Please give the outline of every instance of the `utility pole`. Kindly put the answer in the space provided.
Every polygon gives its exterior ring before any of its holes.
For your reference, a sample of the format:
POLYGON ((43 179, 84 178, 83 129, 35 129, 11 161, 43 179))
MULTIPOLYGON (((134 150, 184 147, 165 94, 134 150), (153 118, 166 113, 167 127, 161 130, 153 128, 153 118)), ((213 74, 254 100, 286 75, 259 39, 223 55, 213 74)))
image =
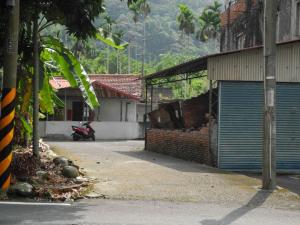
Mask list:
POLYGON ((264 9, 264 101, 264 123, 263 146, 263 180, 262 184, 263 189, 270 190, 274 190, 276 187, 276 44, 277 16, 277 12, 278 0, 265 0, 264 9))
POLYGON ((110 73, 109 69, 110 65, 110 58, 109 60, 110 54, 110 49, 108 46, 107 51, 107 70, 106 74, 109 74, 110 73))
POLYGON ((38 23, 38 14, 36 14, 36 18, 34 19, 33 34, 34 54, 34 67, 33 88, 33 155, 37 158, 39 158, 39 134, 38 130, 39 122, 39 78, 40 74, 39 55, 39 44, 38 23))
POLYGON ((19 22, 20 0, 7 0, 6 5, 8 9, 8 21, 6 33, 4 65, 3 86, 2 90, 1 105, 0 133, 0 189, 5 190, 9 187, 10 183, 11 175, 10 173, 11 169, 12 151, 14 131, 15 106, 16 90, 17 67, 18 51, 19 22))
POLYGON ((146 21, 146 17, 144 14, 143 23, 143 43, 142 58, 142 68, 141 70, 142 76, 144 79, 145 71, 145 60, 146 44, 146 26, 145 19, 146 21))
POLYGON ((128 74, 131 74, 131 42, 129 39, 128 50, 128 74))

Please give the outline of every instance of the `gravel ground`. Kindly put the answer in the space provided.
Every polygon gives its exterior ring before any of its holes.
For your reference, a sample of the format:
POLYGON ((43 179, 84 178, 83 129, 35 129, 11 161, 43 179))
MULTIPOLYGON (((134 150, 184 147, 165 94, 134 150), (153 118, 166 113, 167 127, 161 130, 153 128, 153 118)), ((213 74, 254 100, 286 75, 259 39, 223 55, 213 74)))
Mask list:
POLYGON ((111 199, 142 200, 162 200, 180 202, 194 202, 218 204, 240 204, 249 207, 255 206, 288 209, 300 209, 300 200, 299 196, 285 189, 280 189, 272 193, 261 191, 259 187, 261 183, 259 179, 239 174, 227 172, 191 162, 188 162, 170 157, 150 152, 143 151, 144 142, 140 141, 104 141, 100 142, 48 142, 58 153, 69 157, 86 169, 86 172, 91 176, 97 178, 97 182, 95 185, 95 192, 111 199))

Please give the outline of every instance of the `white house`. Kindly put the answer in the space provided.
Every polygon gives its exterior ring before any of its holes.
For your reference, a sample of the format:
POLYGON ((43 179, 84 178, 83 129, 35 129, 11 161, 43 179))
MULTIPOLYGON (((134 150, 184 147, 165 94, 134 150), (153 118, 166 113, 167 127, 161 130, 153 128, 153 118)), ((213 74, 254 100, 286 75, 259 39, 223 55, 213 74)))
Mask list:
POLYGON ((65 104, 64 109, 57 109, 54 115, 48 116, 46 121, 40 121, 40 133, 41 137, 57 138, 71 138, 72 131, 71 126, 80 124, 80 121, 93 121, 91 125, 96 130, 96 139, 135 139, 143 137, 143 123, 145 111, 145 104, 141 102, 142 84, 139 76, 133 75, 89 75, 92 84, 96 93, 100 106, 93 111, 85 104, 81 93, 78 88, 72 88, 67 80, 60 77, 56 77, 50 81, 52 87, 58 91, 57 95, 65 104))

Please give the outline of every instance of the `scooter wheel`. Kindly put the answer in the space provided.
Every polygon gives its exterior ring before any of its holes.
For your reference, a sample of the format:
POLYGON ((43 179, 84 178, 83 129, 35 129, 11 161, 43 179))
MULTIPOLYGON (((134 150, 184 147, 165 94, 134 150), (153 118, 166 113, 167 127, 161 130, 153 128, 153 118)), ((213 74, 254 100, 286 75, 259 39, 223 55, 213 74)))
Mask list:
POLYGON ((78 141, 79 139, 79 137, 75 135, 73 135, 73 141, 78 141))
POLYGON ((91 135, 93 136, 91 137, 94 142, 95 140, 95 135, 91 135))

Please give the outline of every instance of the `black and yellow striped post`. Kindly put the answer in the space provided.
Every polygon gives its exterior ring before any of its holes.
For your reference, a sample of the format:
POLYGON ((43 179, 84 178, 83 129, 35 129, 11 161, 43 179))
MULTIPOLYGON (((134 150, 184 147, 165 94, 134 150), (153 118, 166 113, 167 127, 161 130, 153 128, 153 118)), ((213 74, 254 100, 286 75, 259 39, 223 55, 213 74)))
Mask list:
POLYGON ((10 173, 12 157, 12 146, 14 131, 15 104, 16 92, 16 88, 4 88, 2 91, 1 108, 0 131, 0 186, 2 190, 8 189, 10 182, 11 177, 10 173))
POLYGON ((19 24, 20 4, 20 0, 16 0, 14 1, 7 1, 6 4, 8 12, 8 15, 5 46, 4 56, 3 71, 3 84, 1 102, 0 130, 0 190, 6 190, 10 184, 11 174, 12 148, 12 144, 14 133, 15 102, 16 96, 16 84, 17 70, 18 48, 19 24))

